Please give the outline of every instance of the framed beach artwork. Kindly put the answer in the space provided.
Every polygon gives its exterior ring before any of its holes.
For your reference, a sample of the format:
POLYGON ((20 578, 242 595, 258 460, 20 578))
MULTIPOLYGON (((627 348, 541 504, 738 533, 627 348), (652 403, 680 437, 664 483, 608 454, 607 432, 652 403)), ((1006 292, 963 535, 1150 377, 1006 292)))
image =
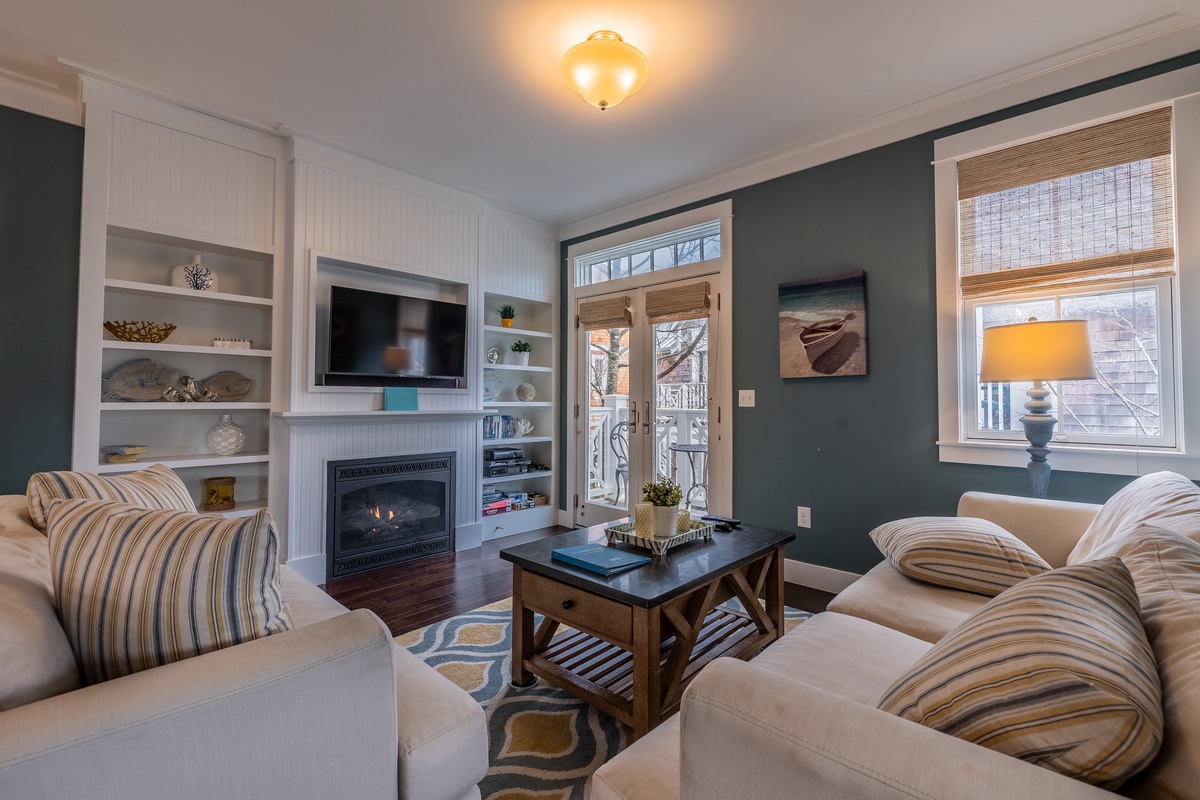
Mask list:
POLYGON ((867 375, 865 274, 862 270, 842 274, 779 284, 780 378, 797 378, 867 375))

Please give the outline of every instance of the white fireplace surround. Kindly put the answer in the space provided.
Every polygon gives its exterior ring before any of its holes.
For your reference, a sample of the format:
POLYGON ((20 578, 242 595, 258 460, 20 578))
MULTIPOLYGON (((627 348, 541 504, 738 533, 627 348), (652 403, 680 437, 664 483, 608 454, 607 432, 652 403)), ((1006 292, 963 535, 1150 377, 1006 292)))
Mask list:
POLYGON ((444 451, 455 451, 455 481, 459 488, 454 499, 455 550, 463 550, 481 546, 483 525, 477 520, 476 493, 469 488, 478 483, 478 466, 482 458, 479 424, 482 411, 350 412, 287 412, 276 414, 273 435, 287 459, 288 501, 280 529, 288 531, 287 564, 316 585, 324 583, 326 566, 325 541, 326 500, 325 483, 328 461, 396 455, 416 455, 444 451))

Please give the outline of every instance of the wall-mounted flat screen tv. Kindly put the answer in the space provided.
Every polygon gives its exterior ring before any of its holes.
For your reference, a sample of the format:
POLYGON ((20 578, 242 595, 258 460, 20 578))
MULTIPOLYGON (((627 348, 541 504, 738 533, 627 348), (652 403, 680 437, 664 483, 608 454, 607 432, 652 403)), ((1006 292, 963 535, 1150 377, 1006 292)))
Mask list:
POLYGON ((318 379, 325 386, 416 386, 457 387, 466 370, 466 305, 333 285, 330 289, 327 351, 329 368, 318 379))

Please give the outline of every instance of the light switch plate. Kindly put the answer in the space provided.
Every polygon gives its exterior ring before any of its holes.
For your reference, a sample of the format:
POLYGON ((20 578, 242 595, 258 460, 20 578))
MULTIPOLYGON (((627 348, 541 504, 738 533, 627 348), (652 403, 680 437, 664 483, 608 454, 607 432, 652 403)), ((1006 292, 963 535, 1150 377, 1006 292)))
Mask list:
POLYGON ((739 390, 739 407, 755 407, 755 390, 739 390))

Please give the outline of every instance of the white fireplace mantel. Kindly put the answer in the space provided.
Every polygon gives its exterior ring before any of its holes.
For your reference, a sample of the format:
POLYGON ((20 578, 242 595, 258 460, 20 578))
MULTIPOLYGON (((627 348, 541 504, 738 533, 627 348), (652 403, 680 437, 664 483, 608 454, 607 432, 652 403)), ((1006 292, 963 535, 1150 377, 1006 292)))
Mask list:
POLYGON ((482 419, 485 413, 482 409, 468 410, 366 411, 353 412, 329 411, 277 412, 273 414, 291 427, 310 426, 378 424, 448 422, 472 422, 482 419))

